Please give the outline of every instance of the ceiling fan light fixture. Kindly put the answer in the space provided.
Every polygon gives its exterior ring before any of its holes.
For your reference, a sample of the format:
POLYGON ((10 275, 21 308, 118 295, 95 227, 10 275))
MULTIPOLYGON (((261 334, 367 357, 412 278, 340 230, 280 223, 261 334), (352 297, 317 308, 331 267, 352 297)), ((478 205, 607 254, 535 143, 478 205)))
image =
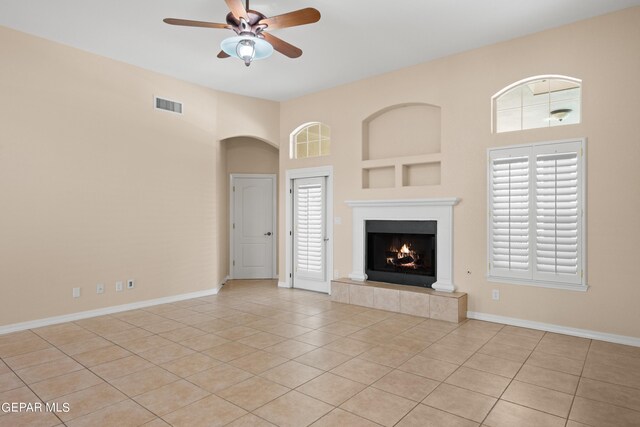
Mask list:
POLYGON ((239 42, 236 47, 236 52, 239 58, 243 60, 246 66, 249 66, 255 55, 255 41, 246 39, 239 42))
POLYGON ((252 61, 257 60, 264 59, 272 55, 274 49, 272 45, 263 39, 252 35, 241 35, 228 38, 222 41, 221 48, 227 55, 243 60, 246 66, 250 65, 252 61))

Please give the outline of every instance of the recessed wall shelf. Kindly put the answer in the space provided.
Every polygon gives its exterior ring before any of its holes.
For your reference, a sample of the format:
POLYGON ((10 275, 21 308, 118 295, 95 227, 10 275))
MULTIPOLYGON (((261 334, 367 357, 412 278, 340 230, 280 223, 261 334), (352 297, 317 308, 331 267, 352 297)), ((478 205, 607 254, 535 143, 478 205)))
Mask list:
POLYGON ((394 188, 396 180, 394 166, 382 166, 380 167, 363 168, 362 171, 363 188, 394 188))
POLYGON ((402 186, 405 187, 426 186, 431 185, 440 185, 441 181, 441 162, 424 163, 406 164, 402 165, 402 186))

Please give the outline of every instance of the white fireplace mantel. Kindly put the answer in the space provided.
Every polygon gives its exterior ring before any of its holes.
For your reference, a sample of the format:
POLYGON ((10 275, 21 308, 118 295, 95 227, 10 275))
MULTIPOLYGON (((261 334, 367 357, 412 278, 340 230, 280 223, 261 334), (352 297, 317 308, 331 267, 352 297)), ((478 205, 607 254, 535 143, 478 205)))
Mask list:
POLYGON ((369 200, 345 201, 353 210, 352 237, 352 272, 348 275, 351 280, 366 281, 365 266, 365 220, 430 220, 437 221, 437 280, 432 286, 434 290, 449 292, 455 291, 455 287, 452 281, 453 259, 453 206, 459 203, 460 198, 431 198, 427 199, 369 200))

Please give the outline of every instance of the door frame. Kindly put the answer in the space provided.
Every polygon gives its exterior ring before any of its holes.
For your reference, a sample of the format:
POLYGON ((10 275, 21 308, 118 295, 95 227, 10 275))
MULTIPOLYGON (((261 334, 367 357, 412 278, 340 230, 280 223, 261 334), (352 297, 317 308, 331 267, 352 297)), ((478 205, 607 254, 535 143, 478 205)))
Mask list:
MULTIPOLYGON (((279 287, 293 288, 292 272, 293 262, 293 235, 292 231, 293 225, 293 181, 296 179, 320 177, 326 177, 326 237, 329 239, 326 244, 326 280, 329 284, 333 276, 333 170, 333 166, 323 166, 321 167, 291 169, 286 171, 285 187, 286 191, 285 196, 285 231, 286 235, 285 242, 285 282, 279 282, 279 287)), ((331 286, 328 286, 328 294, 331 294, 331 286)))
POLYGON ((241 178, 249 178, 270 179, 272 188, 272 231, 272 280, 278 277, 276 273, 277 269, 277 241, 278 237, 277 230, 277 174, 259 174, 231 173, 229 181, 229 244, 229 278, 234 279, 234 243, 235 231, 233 226, 234 222, 235 209, 234 188, 236 179, 241 178))

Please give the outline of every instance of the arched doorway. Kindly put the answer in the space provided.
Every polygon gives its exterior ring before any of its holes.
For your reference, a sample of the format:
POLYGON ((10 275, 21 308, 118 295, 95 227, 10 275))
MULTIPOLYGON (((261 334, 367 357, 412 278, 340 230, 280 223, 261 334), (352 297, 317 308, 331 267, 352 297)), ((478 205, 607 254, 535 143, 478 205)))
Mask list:
POLYGON ((260 139, 245 136, 224 139, 222 148, 228 186, 229 216, 227 232, 229 245, 228 257, 229 277, 236 279, 259 279, 276 278, 277 254, 277 198, 278 148, 260 139))

